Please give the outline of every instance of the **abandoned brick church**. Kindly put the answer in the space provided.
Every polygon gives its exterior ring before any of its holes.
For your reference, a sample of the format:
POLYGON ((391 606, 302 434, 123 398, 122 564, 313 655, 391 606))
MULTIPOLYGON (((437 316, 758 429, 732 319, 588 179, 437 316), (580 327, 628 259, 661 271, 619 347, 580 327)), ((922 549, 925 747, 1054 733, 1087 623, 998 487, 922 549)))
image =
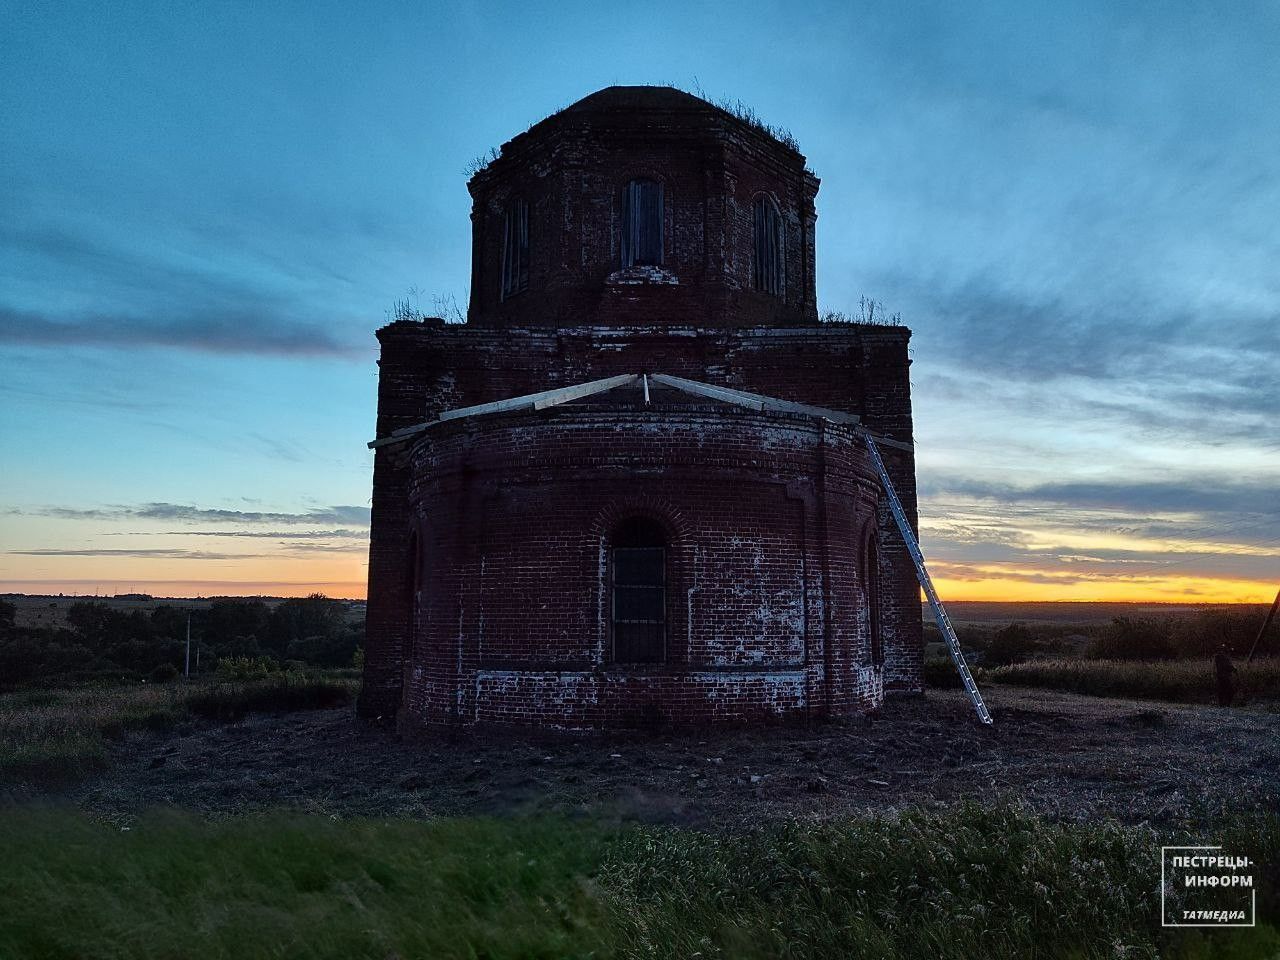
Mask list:
POLYGON ((913 569, 858 428, 886 437, 885 464, 914 526, 915 490, 907 328, 819 321, 815 299, 815 199, 819 184, 801 154, 760 127, 692 95, 662 87, 611 87, 592 94, 512 139, 472 180, 472 287, 466 323, 401 319, 382 328, 362 716, 415 725, 482 722, 577 727, 835 716, 875 709, 887 692, 922 689, 921 608, 913 569))

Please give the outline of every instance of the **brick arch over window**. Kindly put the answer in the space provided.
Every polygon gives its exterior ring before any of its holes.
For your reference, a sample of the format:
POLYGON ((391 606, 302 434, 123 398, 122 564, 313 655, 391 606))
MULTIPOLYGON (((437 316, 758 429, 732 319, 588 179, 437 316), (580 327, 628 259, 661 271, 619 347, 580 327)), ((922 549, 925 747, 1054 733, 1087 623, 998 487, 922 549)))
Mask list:
MULTIPOLYGON (((637 496, 614 503, 602 510, 592 525, 591 535, 597 571, 598 652, 600 661, 619 664, 651 662, 679 663, 688 661, 688 585, 695 546, 689 525, 681 512, 659 498, 637 496), (628 656, 628 650, 617 648, 616 623, 618 619, 645 620, 649 617, 618 617, 615 604, 618 575, 616 549, 644 548, 642 541, 661 541, 663 551, 662 588, 662 655, 660 659, 628 656)), ((637 553, 638 565, 634 565, 621 586, 652 587, 657 584, 645 584, 644 559, 637 553)), ((645 593, 643 589, 629 592, 645 593)))

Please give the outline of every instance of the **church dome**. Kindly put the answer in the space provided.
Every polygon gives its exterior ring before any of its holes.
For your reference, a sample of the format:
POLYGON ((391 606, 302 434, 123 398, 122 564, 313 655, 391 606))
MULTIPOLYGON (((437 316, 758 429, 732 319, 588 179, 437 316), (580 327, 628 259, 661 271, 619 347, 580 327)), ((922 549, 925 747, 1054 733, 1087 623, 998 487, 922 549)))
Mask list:
POLYGON ((815 199, 819 183, 792 142, 743 112, 741 116, 673 87, 611 86, 590 94, 511 139, 467 184, 473 198, 473 267, 469 322, 489 326, 629 325, 648 322, 697 327, 792 325, 816 322, 814 274, 815 199))

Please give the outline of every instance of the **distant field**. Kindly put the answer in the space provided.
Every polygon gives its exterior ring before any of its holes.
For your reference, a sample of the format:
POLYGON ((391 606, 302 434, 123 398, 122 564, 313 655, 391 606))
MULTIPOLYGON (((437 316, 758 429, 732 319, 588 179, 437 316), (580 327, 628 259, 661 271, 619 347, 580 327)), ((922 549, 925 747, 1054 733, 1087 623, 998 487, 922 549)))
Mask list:
POLYGON ((329 675, 278 675, 256 679, 236 681, 209 679, 188 683, 89 686, 66 690, 32 690, 0 696, 0 787, 17 782, 48 784, 70 781, 106 766, 109 742, 132 730, 166 731, 194 720, 234 721, 253 711, 281 712, 326 708, 349 702, 355 694, 356 681, 332 671, 329 675))
MULTIPOLYGON (((1159 662, 1078 659, 1046 659, 998 667, 978 672, 982 681, 1067 691, 1095 696, 1150 699, 1181 703, 1214 703, 1216 695, 1213 667, 1208 661, 1186 660, 1159 662)), ((1236 691, 1235 702, 1240 705, 1271 701, 1280 698, 1280 659, 1266 658, 1253 663, 1237 665, 1234 680, 1236 691)))
MULTIPOLYGON (((19 627, 67 627, 66 612, 76 603, 91 602, 105 604, 114 610, 129 613, 136 611, 149 614, 158 607, 167 606, 192 610, 207 610, 215 597, 199 598, 167 598, 138 595, 105 596, 83 595, 33 595, 0 593, 0 599, 15 604, 15 625, 19 627)), ((363 621, 365 606, 364 600, 347 600, 348 619, 363 621)), ((276 597, 256 597, 273 608, 285 599, 276 597)))
MULTIPOLYGON (((1268 604, 1199 604, 1088 602, 1017 602, 949 601, 943 601, 953 623, 992 626, 1018 622, 1029 624, 1080 625, 1104 624, 1117 617, 1171 617, 1191 616, 1211 610, 1226 610, 1238 612, 1254 611, 1260 619, 1268 610, 1268 604)), ((932 611, 926 602, 921 605, 926 623, 932 622, 932 611)))
MULTIPOLYGON (((996 626, 1014 622, 1050 624, 1103 624, 1117 617, 1190 616, 1209 610, 1256 611, 1261 617, 1269 607, 1265 604, 1185 604, 1163 603, 945 601, 951 620, 957 624, 996 626)), ((66 612, 72 604, 85 601, 100 602, 123 612, 139 611, 147 613, 162 605, 199 610, 207 609, 214 598, 167 598, 127 595, 110 597, 94 596, 2 594, 0 599, 14 603, 17 608, 16 621, 18 626, 65 626, 66 612)), ((364 600, 348 600, 347 604, 352 619, 363 618, 365 606, 364 600)), ((932 612, 925 602, 922 607, 926 623, 932 622, 932 612)), ((259 597, 270 606, 277 604, 284 598, 259 597)))

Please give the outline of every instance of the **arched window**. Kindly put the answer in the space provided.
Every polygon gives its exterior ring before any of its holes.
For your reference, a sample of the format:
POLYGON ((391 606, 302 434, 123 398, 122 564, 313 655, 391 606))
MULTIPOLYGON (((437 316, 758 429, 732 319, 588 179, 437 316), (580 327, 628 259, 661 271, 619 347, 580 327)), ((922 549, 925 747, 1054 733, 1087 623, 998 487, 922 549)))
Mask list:
POLYGON ((753 206, 753 284, 756 290, 781 297, 785 291, 785 254, 782 218, 772 199, 761 194, 755 200, 753 206))
POLYGON ((624 209, 621 251, 622 267, 647 265, 660 266, 663 262, 663 193, 662 184, 652 179, 635 179, 628 183, 624 197, 624 209))
POLYGON ((408 648, 412 652, 417 639, 420 612, 419 607, 419 600, 422 582, 421 546, 417 530, 413 530, 409 536, 407 561, 404 572, 405 576, 406 625, 408 635, 408 648))
POLYGON ((646 518, 633 518, 624 522, 614 531, 611 548, 612 638, 612 658, 615 662, 656 663, 665 660, 666 631, 666 539, 660 525, 646 518))
POLYGON ((870 654, 873 665, 882 665, 884 661, 883 641, 881 635, 879 560, 876 533, 874 529, 866 537, 864 552, 864 575, 865 592, 868 605, 868 624, 870 636, 870 654))
POLYGON ((508 202, 504 217, 504 228, 502 274, 502 295, 504 299, 519 293, 528 287, 529 238, 528 225, 528 204, 523 198, 514 198, 508 202))

